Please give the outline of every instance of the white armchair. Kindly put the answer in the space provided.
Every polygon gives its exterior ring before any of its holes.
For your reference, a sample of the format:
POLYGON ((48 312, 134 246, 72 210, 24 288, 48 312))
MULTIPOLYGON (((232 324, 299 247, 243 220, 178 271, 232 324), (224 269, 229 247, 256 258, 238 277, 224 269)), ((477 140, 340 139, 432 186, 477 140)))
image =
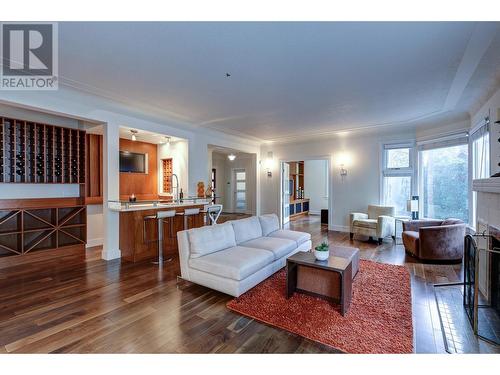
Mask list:
POLYGON ((395 207, 385 206, 368 205, 368 214, 355 212, 350 214, 350 238, 353 239, 354 234, 358 234, 367 236, 371 238, 377 238, 380 245, 384 238, 390 236, 395 237, 395 207))

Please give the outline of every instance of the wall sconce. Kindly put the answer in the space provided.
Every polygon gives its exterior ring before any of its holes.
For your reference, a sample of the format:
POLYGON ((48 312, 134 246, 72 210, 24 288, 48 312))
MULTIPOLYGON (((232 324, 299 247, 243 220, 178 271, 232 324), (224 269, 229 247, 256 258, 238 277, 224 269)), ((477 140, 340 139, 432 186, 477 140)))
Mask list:
POLYGON ((339 165, 340 171, 340 175, 343 183, 348 173, 347 168, 347 167, 350 163, 349 164, 350 161, 349 156, 345 153, 339 153, 337 157, 337 164, 339 165))
POLYGON ((345 165, 343 164, 341 164, 340 167, 340 175, 343 182, 347 175, 347 169, 345 169, 345 165))
POLYGON ((272 177, 273 156, 273 152, 271 151, 269 151, 268 154, 266 161, 266 167, 267 175, 268 177, 272 177))

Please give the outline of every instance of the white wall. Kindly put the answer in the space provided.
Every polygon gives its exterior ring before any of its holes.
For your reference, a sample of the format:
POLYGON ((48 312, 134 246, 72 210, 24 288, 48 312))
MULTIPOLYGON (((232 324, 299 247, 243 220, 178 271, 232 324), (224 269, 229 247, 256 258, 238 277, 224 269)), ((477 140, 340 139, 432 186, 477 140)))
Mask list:
POLYGON ((328 209, 328 186, 327 182, 328 172, 328 160, 304 160, 304 190, 306 198, 310 198, 309 210, 311 215, 312 214, 320 215, 321 209, 328 209))
POLYGON ((104 240, 104 230, 103 209, 103 205, 87 205, 87 247, 90 247, 102 245, 104 240))
MULTIPOLYGON (((268 151, 272 151, 275 160, 272 177, 266 177, 264 168, 261 168, 262 213, 279 213, 279 182, 280 176, 278 168, 278 161, 318 159, 326 157, 330 160, 330 200, 332 209, 329 210, 329 229, 346 231, 348 223, 348 214, 353 211, 366 211, 368 204, 375 204, 379 202, 380 177, 379 152, 381 139, 373 136, 364 137, 360 136, 344 136, 315 141, 311 141, 298 144, 267 145, 262 147, 261 159, 265 159, 268 151), (342 154, 348 155, 350 161, 346 167, 348 171, 348 175, 342 183, 340 176, 337 158, 342 154)), ((414 134, 408 134, 407 137, 414 138, 414 134)))
POLYGON ((490 98, 479 110, 471 115, 471 127, 475 126, 486 117, 489 116, 491 121, 490 126, 490 163, 491 175, 500 171, 500 142, 497 141, 500 137, 500 124, 494 124, 494 122, 500 120, 500 88, 490 98))

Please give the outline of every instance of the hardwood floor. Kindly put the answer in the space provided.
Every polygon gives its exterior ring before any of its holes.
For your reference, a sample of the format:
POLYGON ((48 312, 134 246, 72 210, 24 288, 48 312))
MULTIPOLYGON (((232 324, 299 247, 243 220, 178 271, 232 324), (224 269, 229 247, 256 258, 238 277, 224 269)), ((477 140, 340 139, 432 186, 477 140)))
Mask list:
MULTIPOLYGON (((86 257, 70 256, 58 260, 0 270, 0 353, 231 353, 335 353, 333 349, 241 316, 226 309, 225 304, 231 297, 188 282, 175 282, 179 271, 177 262, 168 263, 161 269, 150 263, 121 263, 117 260, 108 262, 99 259, 100 248, 89 249, 86 257)), ((330 232, 320 225, 317 217, 299 217, 290 223, 289 228, 311 232, 314 246, 327 238, 330 243, 360 247, 362 258, 381 262, 406 265, 411 273, 413 308, 415 351, 421 353, 441 353, 445 351, 432 283, 461 281, 461 265, 424 265, 407 258, 401 245, 386 241, 381 245, 355 240, 351 242, 347 233, 330 232)), ((464 343, 463 347, 475 349, 480 352, 490 352, 496 349, 482 342, 464 343)))

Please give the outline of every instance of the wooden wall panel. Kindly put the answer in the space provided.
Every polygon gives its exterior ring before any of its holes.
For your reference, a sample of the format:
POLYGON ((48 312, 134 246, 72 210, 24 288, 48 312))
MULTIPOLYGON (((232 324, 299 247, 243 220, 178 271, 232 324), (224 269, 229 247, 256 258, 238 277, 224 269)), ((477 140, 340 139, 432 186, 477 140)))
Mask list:
POLYGON ((126 139, 120 139, 120 151, 125 151, 148 154, 148 174, 134 173, 120 173, 120 199, 127 199, 131 194, 135 194, 138 200, 158 199, 158 170, 157 149, 157 145, 145 142, 133 141, 126 139))

